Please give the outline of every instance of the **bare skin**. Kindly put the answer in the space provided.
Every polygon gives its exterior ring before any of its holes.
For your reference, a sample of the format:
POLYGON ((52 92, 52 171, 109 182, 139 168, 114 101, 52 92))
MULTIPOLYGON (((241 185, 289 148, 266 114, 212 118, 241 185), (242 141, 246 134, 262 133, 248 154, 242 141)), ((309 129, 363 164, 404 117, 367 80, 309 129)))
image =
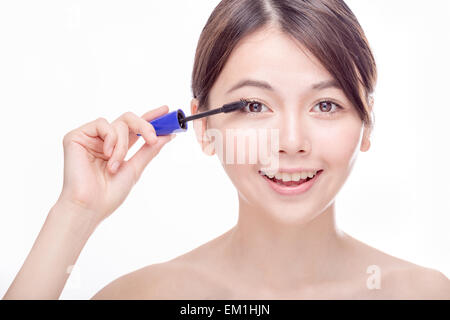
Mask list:
MULTIPOLYGON (((276 128, 280 130, 278 155, 281 167, 311 167, 325 170, 314 186, 304 194, 286 197, 274 192, 259 174, 260 164, 224 164, 224 169, 238 191, 239 217, 237 224, 229 231, 193 250, 166 262, 150 265, 118 278, 94 295, 92 299, 450 299, 450 282, 442 273, 393 257, 356 240, 338 228, 335 221, 335 198, 351 172, 358 151, 365 152, 370 149, 370 129, 362 124, 355 109, 338 88, 328 88, 322 91, 310 90, 312 84, 330 79, 330 75, 318 62, 275 28, 252 34, 235 48, 225 67, 210 92, 211 106, 218 106, 244 98, 256 98, 268 108, 262 114, 232 113, 193 121, 200 146, 208 156, 218 153, 218 142, 208 139, 208 127, 223 133, 230 128, 276 128), (230 93, 228 89, 244 77, 267 81, 274 87, 272 91, 246 86, 230 93), (331 116, 322 114, 316 107, 319 98, 330 97, 344 107, 331 116), (379 272, 378 277, 368 272, 374 265, 379 272)), ((121 205, 147 165, 171 138, 166 136, 157 137, 148 121, 169 112, 166 105, 138 117, 128 112, 111 123, 100 118, 68 133, 64 139, 65 164, 63 191, 52 209, 28 257, 3 299, 58 299, 68 278, 68 268, 74 265, 83 247, 98 225, 121 205), (131 159, 124 161, 127 151, 137 140, 136 133, 141 133, 146 143, 131 159), (117 169, 112 166, 117 160, 121 164, 117 169)), ((198 100, 192 99, 191 112, 198 113, 198 100)))
POLYGON ((254 264, 248 265, 247 271, 232 264, 233 259, 229 246, 235 228, 189 252, 166 262, 151 265, 132 272, 117 279, 98 292, 92 299, 225 299, 396 299, 450 299, 450 282, 441 272, 414 264, 391 256, 369 246, 343 233, 339 241, 342 250, 335 255, 342 257, 340 262, 333 260, 334 275, 320 279, 321 273, 316 277, 306 278, 298 277, 289 288, 275 288, 270 285, 271 275, 268 271, 265 275, 261 266, 254 264), (372 265, 375 261, 381 270, 380 288, 368 289, 367 282, 370 274, 366 272, 368 266, 372 265))
POLYGON ((173 135, 156 137, 155 130, 149 121, 167 113, 169 107, 163 106, 146 113, 140 117, 130 112, 125 113, 110 124, 105 118, 99 118, 67 133, 63 139, 64 153, 64 181, 62 191, 56 203, 51 209, 43 226, 27 258, 3 298, 8 299, 58 299, 71 271, 82 249, 98 225, 121 205, 149 162, 156 156, 164 145, 173 138, 173 135), (141 134, 146 143, 128 160, 124 161, 126 154, 138 139, 137 133, 141 134), (113 166, 116 162, 120 166, 113 166))
MULTIPOLYGON (((225 164, 224 168, 238 191, 239 209, 239 221, 233 229, 203 245, 175 259, 138 270, 114 282, 95 295, 95 299, 112 297, 202 299, 279 299, 383 299, 450 298, 450 281, 441 273, 391 256, 362 243, 338 229, 335 222, 335 207, 333 199, 349 175, 358 151, 367 152, 370 147, 370 128, 363 127, 355 110, 340 90, 329 88, 317 95, 307 90, 312 83, 331 78, 328 72, 312 57, 308 57, 289 39, 272 28, 251 35, 235 48, 225 67, 210 92, 211 106, 217 106, 244 98, 257 97, 272 111, 259 115, 229 114, 194 121, 198 140, 206 155, 216 154, 216 145, 206 137, 206 128, 213 128, 223 133, 227 128, 280 127, 280 167, 321 166, 328 174, 307 196, 290 201, 273 193, 257 173, 258 165, 245 165, 225 164), (323 96, 335 98, 345 109, 333 117, 326 117, 311 111, 316 98, 323 96), (227 95, 227 90, 244 77, 267 80, 275 89, 274 93, 259 88, 244 87, 227 95), (375 264, 381 272, 380 288, 368 288, 367 282, 370 275, 366 270, 375 264)), ((199 101, 192 99, 191 112, 196 114, 199 101)))

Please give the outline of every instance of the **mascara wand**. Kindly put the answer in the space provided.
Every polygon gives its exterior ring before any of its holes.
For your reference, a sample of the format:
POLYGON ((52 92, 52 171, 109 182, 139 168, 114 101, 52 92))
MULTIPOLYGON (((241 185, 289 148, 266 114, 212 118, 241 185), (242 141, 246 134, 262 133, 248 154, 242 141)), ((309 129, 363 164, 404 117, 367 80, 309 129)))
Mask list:
MULTIPOLYGON (((219 108, 214 109, 186 117, 184 113, 181 109, 176 110, 166 114, 149 122, 154 128, 157 136, 164 135, 168 135, 172 133, 180 132, 184 132, 188 130, 187 122, 193 120, 209 116, 220 113, 227 113, 239 110, 243 108, 248 105, 248 101, 241 99, 240 101, 226 104, 219 108)), ((136 135, 141 136, 140 133, 136 135)))

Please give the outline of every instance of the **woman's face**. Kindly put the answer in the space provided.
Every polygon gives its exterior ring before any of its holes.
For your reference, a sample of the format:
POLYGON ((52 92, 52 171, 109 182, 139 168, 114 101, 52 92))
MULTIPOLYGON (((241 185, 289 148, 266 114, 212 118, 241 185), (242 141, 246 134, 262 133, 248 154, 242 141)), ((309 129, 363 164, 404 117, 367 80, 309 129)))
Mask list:
MULTIPOLYGON (((233 51, 223 70, 210 91, 210 107, 215 108, 244 98, 259 102, 241 111, 225 113, 194 121, 194 125, 199 139, 208 136, 213 137, 213 143, 202 142, 202 146, 206 153, 221 155, 222 164, 237 189, 241 203, 282 223, 303 223, 309 221, 322 212, 331 204, 350 173, 358 151, 366 151, 369 147, 368 136, 365 132, 363 124, 356 110, 340 89, 332 86, 312 87, 316 84, 334 79, 312 55, 304 53, 296 42, 277 29, 269 28, 255 33, 243 39, 233 51), (270 173, 299 168, 322 170, 307 191, 288 195, 283 191, 276 191, 268 180, 259 173, 264 167, 270 173), (231 90, 237 84, 246 79, 266 82, 272 89, 263 86, 247 85, 231 90), (255 155, 254 140, 248 138, 253 130, 257 143, 256 161, 251 160, 255 155), (266 162, 268 158, 263 158, 262 146, 267 149, 270 165, 266 162), (238 147, 240 138, 247 139, 243 150, 238 147), (244 163, 238 163, 237 158, 244 150, 244 163), (267 141, 261 137, 265 131, 267 141)), ((193 99, 191 105, 192 114, 197 112, 197 100, 193 99)))

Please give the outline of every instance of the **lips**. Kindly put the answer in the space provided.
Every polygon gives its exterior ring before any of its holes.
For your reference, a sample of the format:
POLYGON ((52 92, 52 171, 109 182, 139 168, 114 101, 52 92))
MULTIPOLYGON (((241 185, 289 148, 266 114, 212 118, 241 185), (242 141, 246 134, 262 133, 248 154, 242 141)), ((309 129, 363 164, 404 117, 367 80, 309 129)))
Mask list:
POLYGON ((266 176, 267 178, 276 183, 286 186, 294 186, 299 185, 306 182, 310 180, 315 177, 310 178, 308 177, 304 178, 306 179, 301 179, 298 181, 283 181, 282 179, 278 179, 275 177, 271 178, 266 176))
POLYGON ((260 173, 260 175, 269 185, 273 190, 280 194, 285 195, 295 195, 303 193, 307 191, 314 185, 321 174, 322 174, 323 170, 319 170, 314 177, 310 178, 308 177, 305 179, 300 179, 300 181, 282 181, 281 179, 271 178, 267 177, 267 176, 260 173))

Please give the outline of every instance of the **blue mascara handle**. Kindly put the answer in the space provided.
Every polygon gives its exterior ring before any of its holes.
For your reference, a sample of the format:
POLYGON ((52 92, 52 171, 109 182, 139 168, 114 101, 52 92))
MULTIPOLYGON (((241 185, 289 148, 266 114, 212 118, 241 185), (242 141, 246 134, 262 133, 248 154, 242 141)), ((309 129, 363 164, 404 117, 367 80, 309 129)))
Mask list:
MULTIPOLYGON (((153 120, 149 121, 149 122, 154 128, 157 136, 166 135, 179 132, 184 132, 188 130, 187 122, 182 122, 185 118, 184 112, 180 109, 173 111, 153 120)), ((141 133, 136 135, 141 136, 141 133)))

